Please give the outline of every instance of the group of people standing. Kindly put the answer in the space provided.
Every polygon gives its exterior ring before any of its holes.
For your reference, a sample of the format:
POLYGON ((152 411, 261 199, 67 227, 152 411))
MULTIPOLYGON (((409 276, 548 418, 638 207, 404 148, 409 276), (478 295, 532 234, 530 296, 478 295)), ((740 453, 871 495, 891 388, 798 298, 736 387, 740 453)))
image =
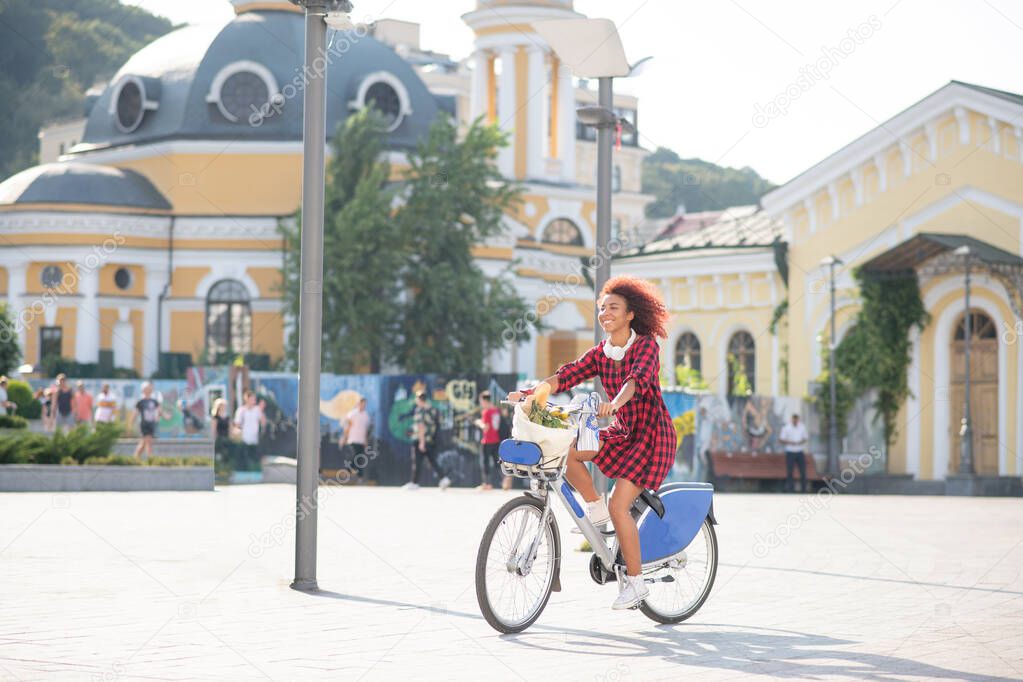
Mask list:
POLYGON ((259 454, 258 449, 261 432, 267 424, 265 412, 266 402, 258 399, 256 393, 250 389, 243 392, 243 402, 236 410, 233 417, 229 417, 226 399, 219 398, 214 401, 211 412, 211 429, 215 444, 215 453, 221 461, 230 460, 233 467, 243 470, 259 470, 259 454))
MULTIPOLYGON (((53 431, 57 429, 68 430, 82 424, 92 425, 100 423, 112 423, 116 421, 118 400, 112 392, 109 384, 103 384, 100 393, 94 396, 88 391, 83 380, 76 381, 74 389, 65 374, 58 374, 52 385, 44 388, 37 389, 33 396, 41 405, 41 417, 45 431, 53 431)), ((12 402, 10 407, 16 407, 12 402)))

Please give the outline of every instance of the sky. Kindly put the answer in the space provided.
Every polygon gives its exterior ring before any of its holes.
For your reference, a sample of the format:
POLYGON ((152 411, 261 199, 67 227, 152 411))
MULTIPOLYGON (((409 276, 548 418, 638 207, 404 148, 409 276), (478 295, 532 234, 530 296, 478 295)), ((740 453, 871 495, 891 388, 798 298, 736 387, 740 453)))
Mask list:
MULTIPOLYGON (((641 143, 645 148, 669 147, 685 158, 696 157, 725 166, 753 168, 769 180, 779 184, 794 177, 953 79, 1020 93, 1023 87, 1023 3, 1012 0, 785 0, 576 0, 575 9, 591 17, 608 17, 617 23, 630 62, 653 55, 648 67, 636 78, 616 80, 615 89, 638 96, 641 143)), ((462 58, 472 51, 473 35, 459 17, 476 6, 474 0, 354 0, 354 19, 396 18, 421 23, 422 47, 462 58)), ((225 22, 234 15, 229 0, 124 0, 181 23, 225 22)))

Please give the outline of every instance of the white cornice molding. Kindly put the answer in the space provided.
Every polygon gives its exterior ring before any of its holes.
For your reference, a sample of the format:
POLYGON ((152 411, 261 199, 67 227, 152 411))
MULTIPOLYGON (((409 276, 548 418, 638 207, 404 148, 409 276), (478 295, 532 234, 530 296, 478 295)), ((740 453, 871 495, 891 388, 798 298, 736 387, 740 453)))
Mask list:
POLYGON ((928 122, 949 111, 954 112, 960 124, 960 142, 966 144, 969 140, 967 109, 1003 121, 1014 121, 1023 116, 1023 106, 956 83, 949 83, 813 166, 780 187, 765 195, 761 201, 764 208, 774 216, 790 208, 804 198, 870 160, 876 154, 890 147, 899 140, 918 130, 928 122), (962 141, 965 133, 967 142, 962 141))
POLYGON ((676 280, 684 276, 693 277, 707 275, 727 275, 745 273, 776 273, 773 250, 768 247, 763 250, 757 249, 751 253, 739 251, 722 251, 712 255, 700 250, 672 254, 656 255, 612 261, 612 274, 622 274, 631 273, 645 278, 660 277, 676 280))
POLYGON ((148 216, 124 214, 59 212, 55 211, 15 211, 0 213, 0 232, 9 234, 48 233, 53 232, 77 234, 117 234, 163 238, 168 236, 171 217, 167 216, 148 216))
MULTIPOLYGON (((62 155, 60 161, 74 161, 97 164, 115 164, 121 162, 157 157, 189 154, 236 155, 276 154, 301 156, 304 143, 300 140, 255 141, 237 140, 172 140, 140 145, 130 145, 62 155)), ((394 165, 408 165, 406 153, 398 150, 389 150, 385 153, 387 161, 394 165)), ((328 159, 332 154, 330 144, 324 144, 328 159)))

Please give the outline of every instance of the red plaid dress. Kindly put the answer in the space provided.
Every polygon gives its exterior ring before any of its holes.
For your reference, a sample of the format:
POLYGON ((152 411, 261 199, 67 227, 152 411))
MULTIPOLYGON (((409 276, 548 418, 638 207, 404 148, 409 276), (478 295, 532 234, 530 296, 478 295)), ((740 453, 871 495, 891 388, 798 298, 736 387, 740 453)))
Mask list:
POLYGON ((620 363, 605 356, 601 344, 594 347, 577 360, 563 365, 557 371, 559 393, 598 375, 609 398, 615 397, 630 378, 635 381, 635 395, 618 411, 610 426, 600 431, 601 448, 592 461, 609 478, 623 478, 648 489, 657 490, 667 476, 674 462, 676 447, 676 432, 660 391, 659 378, 659 346, 652 336, 638 335, 620 363))

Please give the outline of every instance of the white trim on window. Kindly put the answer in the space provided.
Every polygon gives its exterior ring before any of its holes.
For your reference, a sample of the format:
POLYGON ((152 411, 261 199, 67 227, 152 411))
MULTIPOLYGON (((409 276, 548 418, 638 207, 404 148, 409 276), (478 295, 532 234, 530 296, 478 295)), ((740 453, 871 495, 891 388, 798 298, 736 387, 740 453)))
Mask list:
POLYGON ((400 126, 406 116, 411 115, 413 111, 411 105, 410 97, 407 89, 400 79, 390 72, 386 71, 377 71, 366 75, 361 82, 355 97, 349 103, 349 109, 354 111, 364 109, 366 105, 366 98, 369 88, 378 83, 383 83, 394 89, 399 99, 400 109, 394 121, 385 131, 392 132, 400 126))
POLYGON ((229 64, 219 71, 211 82, 210 90, 205 99, 207 103, 216 104, 221 115, 227 120, 233 123, 238 123, 239 119, 227 110, 222 101, 222 89, 228 78, 238 73, 247 72, 253 73, 261 79, 267 87, 268 95, 268 104, 279 104, 280 93, 277 82, 271 71, 263 65, 250 60, 240 60, 229 64))

